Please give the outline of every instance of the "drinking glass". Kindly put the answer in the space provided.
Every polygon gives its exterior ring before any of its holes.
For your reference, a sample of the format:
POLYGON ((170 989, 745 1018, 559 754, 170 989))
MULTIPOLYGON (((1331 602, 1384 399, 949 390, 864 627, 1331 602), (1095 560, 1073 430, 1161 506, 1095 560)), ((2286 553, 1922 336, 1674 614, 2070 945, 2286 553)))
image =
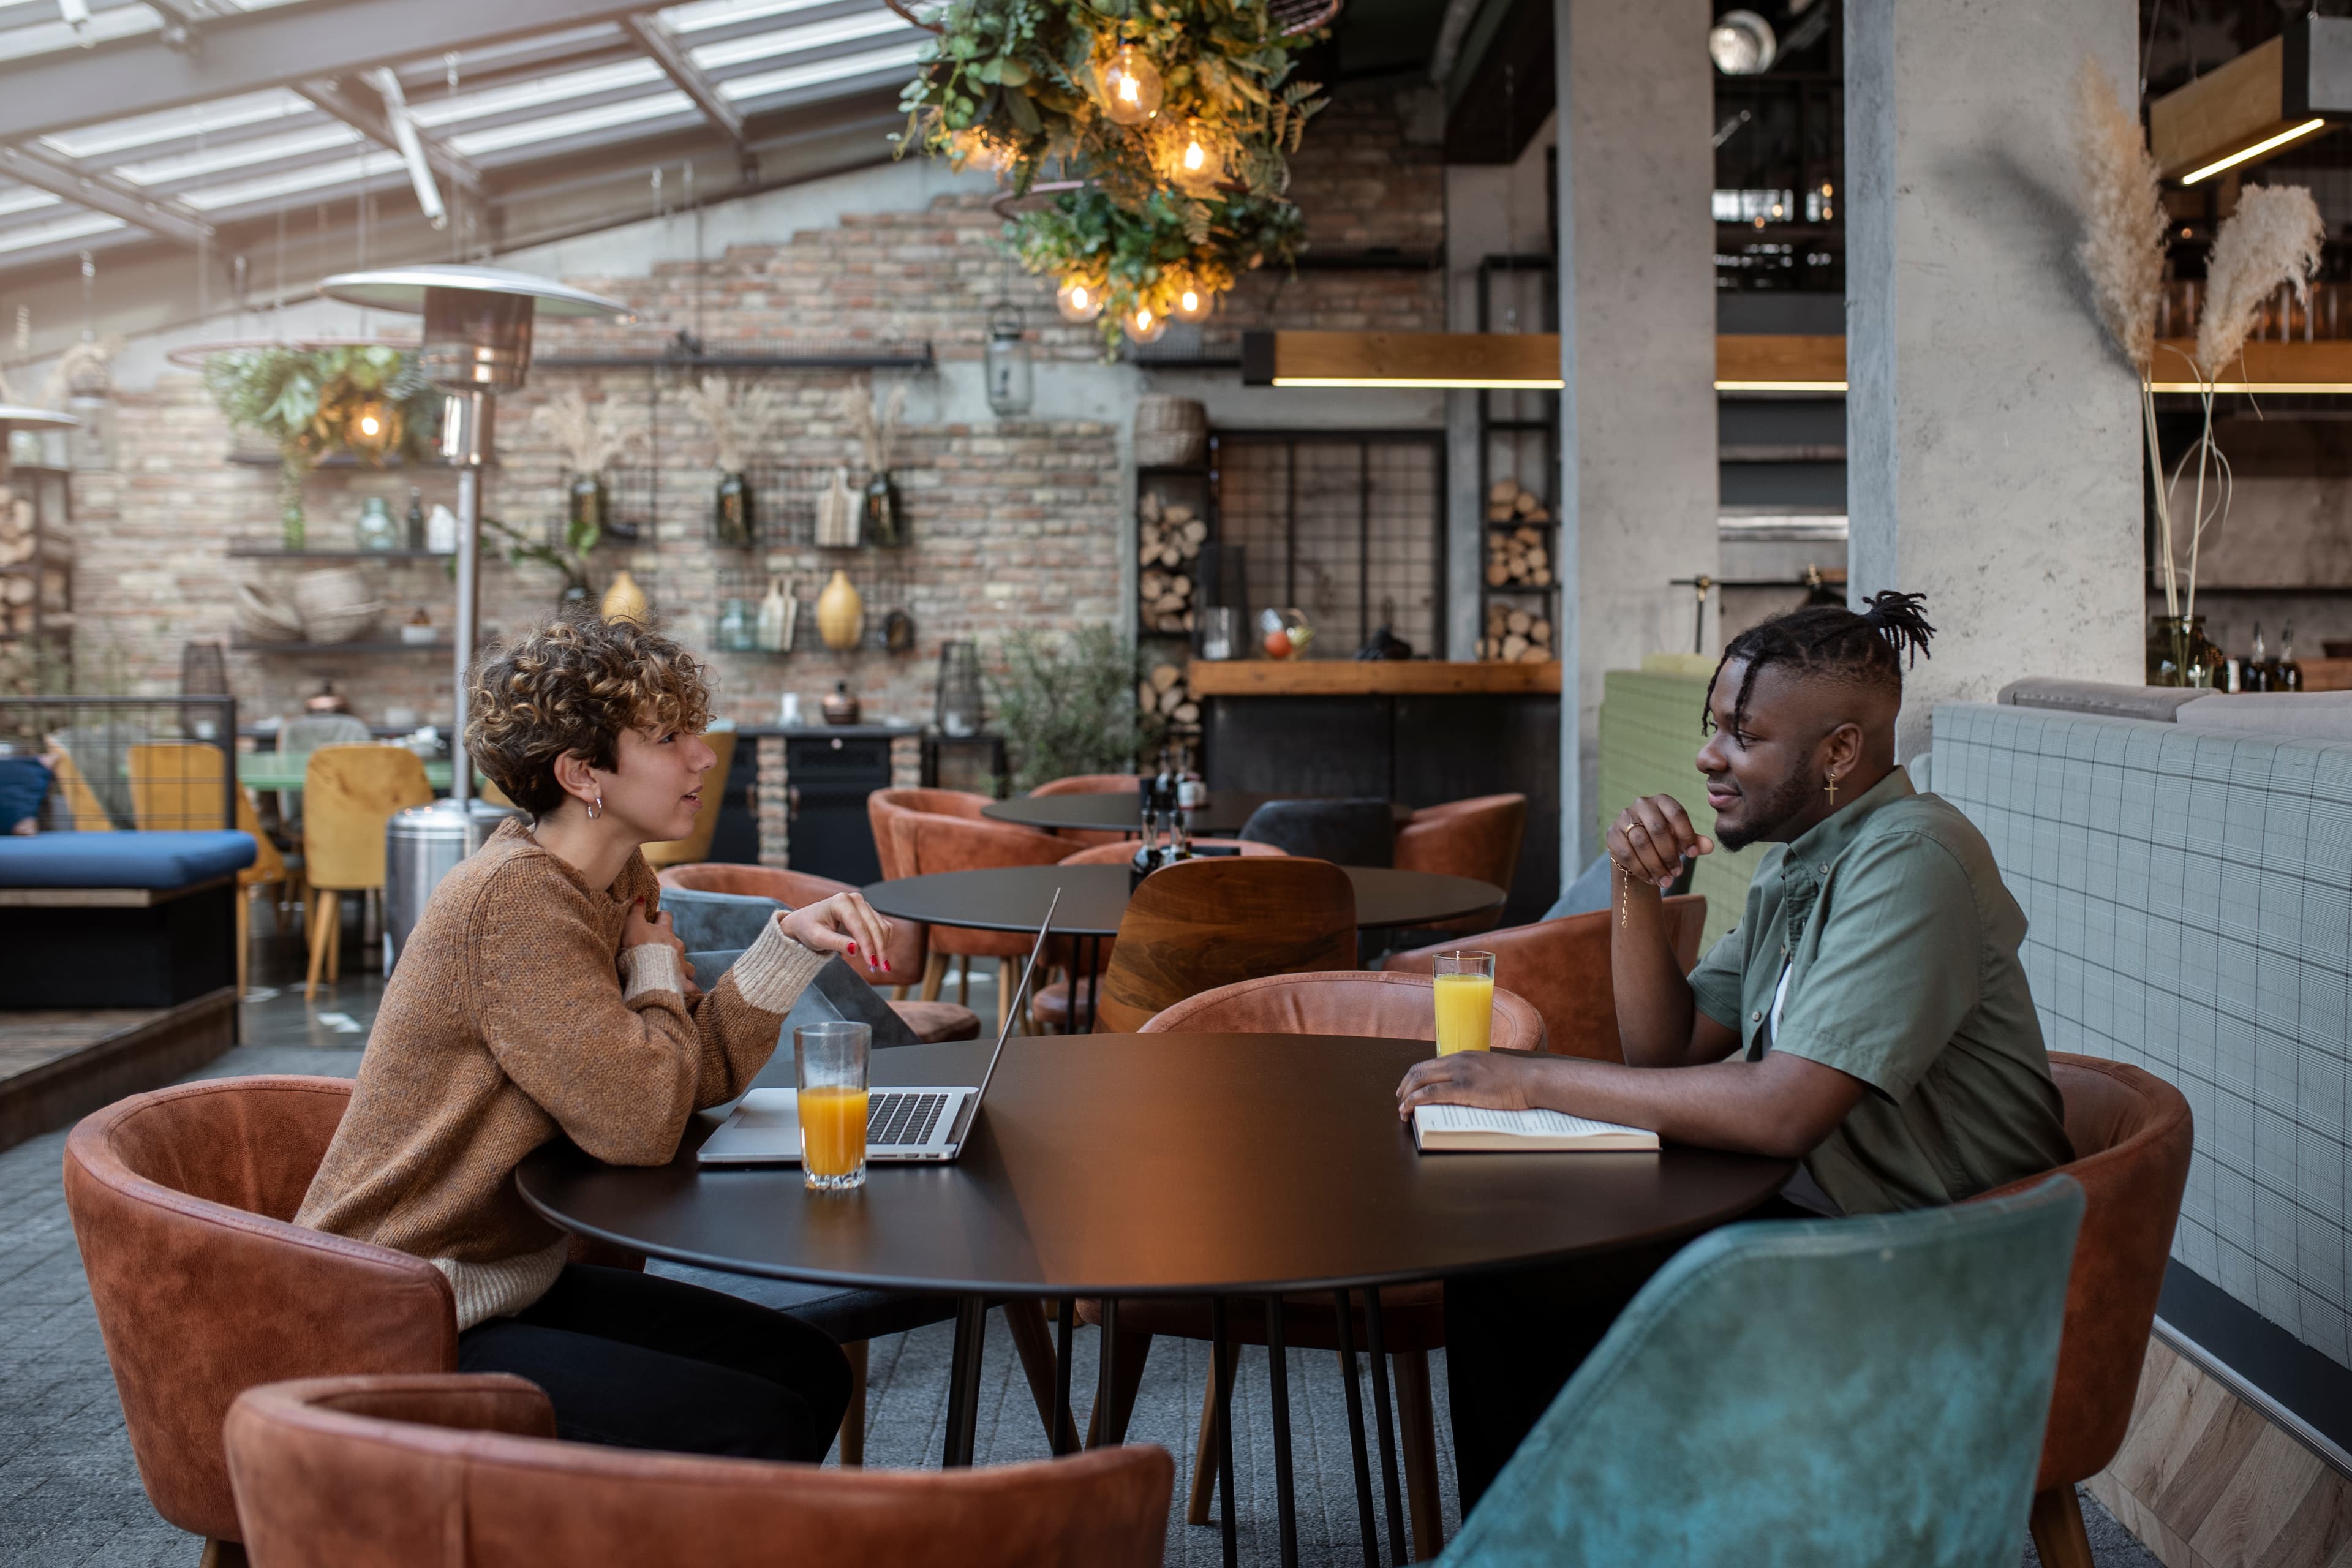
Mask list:
POLYGON ((1457 950, 1439 953, 1434 960, 1433 1000, 1438 1054, 1489 1049, 1496 958, 1490 952, 1457 950))
POLYGON ((798 1121, 801 1132, 804 1184, 811 1191, 843 1192, 862 1186, 866 1179, 870 1026, 858 1022, 829 1021, 795 1026, 794 1037, 798 1121))

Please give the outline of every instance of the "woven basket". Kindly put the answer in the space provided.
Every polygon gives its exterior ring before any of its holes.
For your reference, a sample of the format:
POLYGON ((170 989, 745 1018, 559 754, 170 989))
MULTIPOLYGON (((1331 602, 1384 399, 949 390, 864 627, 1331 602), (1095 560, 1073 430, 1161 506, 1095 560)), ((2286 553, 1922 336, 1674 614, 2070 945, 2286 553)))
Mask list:
POLYGON ((304 633, 299 614, 278 599, 250 584, 239 584, 236 592, 236 625, 248 640, 271 642, 300 640, 304 633))
POLYGON ((1205 459, 1208 425, 1205 406, 1199 401, 1161 395, 1149 395, 1139 399, 1134 420, 1135 461, 1145 467, 1189 467, 1201 465, 1205 459))
POLYGON ((360 640, 373 629, 384 608, 367 573, 356 566, 310 572, 296 580, 292 594, 305 639, 317 643, 336 643, 360 640))

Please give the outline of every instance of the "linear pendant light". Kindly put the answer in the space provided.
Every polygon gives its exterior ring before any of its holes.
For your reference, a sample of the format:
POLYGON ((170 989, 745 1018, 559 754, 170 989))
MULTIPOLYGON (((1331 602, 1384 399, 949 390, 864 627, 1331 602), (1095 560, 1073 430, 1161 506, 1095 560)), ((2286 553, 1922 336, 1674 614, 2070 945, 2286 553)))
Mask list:
POLYGON ((2150 150, 2162 178, 2187 185, 2264 159, 2352 118, 2352 18, 2304 16, 2288 24, 2282 33, 2151 102, 2148 113, 2150 150))
MULTIPOLYGON (((1243 333, 1241 374, 1244 384, 1286 387, 1423 389, 1559 390, 1560 339, 1554 333, 1415 333, 1271 331, 1243 333)), ((1717 337, 1715 386, 1717 391, 1841 394, 1846 390, 1843 338, 1836 335, 1738 334, 1717 337)))

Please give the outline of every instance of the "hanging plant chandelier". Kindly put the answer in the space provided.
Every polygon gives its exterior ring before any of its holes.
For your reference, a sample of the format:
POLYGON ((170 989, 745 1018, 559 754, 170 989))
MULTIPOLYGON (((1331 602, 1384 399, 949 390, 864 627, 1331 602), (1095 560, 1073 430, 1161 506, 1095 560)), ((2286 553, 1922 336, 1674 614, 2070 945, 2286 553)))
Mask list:
POLYGON ((1316 84, 1290 80, 1297 53, 1321 36, 1339 8, 1331 0, 954 0, 918 24, 939 34, 901 100, 910 117, 899 147, 993 169, 1019 210, 1009 215, 1006 237, 1027 270, 1054 277, 1065 317, 1098 321, 1108 353, 1122 337, 1149 342, 1173 319, 1202 320, 1242 271, 1295 259, 1304 225, 1283 194, 1306 122, 1325 105, 1316 84))

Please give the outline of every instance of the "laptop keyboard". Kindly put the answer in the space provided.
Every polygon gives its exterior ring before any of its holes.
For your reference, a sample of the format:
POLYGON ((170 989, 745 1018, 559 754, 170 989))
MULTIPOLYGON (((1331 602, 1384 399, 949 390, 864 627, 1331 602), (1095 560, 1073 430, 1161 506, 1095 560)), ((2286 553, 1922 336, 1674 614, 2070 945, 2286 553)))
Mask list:
POLYGON ((867 1138, 869 1147, 922 1145, 929 1141, 950 1097, 946 1093, 877 1092, 870 1097, 867 1138))

